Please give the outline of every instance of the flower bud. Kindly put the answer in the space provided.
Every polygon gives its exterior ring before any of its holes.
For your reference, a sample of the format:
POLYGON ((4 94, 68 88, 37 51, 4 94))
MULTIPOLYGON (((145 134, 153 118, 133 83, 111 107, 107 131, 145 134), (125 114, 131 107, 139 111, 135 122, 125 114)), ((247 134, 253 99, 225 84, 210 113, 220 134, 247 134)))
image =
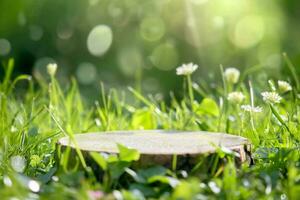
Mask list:
POLYGON ((234 68, 227 68, 224 73, 225 79, 226 79, 228 83, 230 83, 234 84, 238 82, 240 74, 240 71, 238 69, 234 68))
POLYGON ((283 93, 287 92, 292 90, 292 88, 290 84, 288 82, 279 80, 278 83, 278 87, 280 92, 283 93))
POLYGON ((245 98, 244 94, 240 92, 233 92, 229 93, 227 98, 229 102, 236 104, 238 104, 242 103, 245 98))
POLYGON ((55 76, 57 69, 57 64, 55 63, 49 63, 47 66, 47 71, 50 76, 55 76))

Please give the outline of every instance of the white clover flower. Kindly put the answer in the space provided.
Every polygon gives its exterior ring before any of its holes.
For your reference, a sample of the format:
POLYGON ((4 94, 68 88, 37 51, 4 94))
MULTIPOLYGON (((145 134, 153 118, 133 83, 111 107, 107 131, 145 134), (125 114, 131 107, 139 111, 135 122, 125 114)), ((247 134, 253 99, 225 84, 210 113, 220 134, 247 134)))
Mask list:
POLYGON ((176 74, 179 75, 188 75, 192 74, 196 69, 197 71, 198 65, 191 63, 187 63, 189 64, 183 64, 180 66, 176 68, 176 74))
POLYGON ((228 83, 233 83, 233 84, 238 82, 240 74, 240 71, 238 69, 234 68, 227 68, 224 73, 225 77, 225 79, 226 79, 228 83))
POLYGON ((49 63, 47 66, 47 71, 50 76, 54 76, 56 74, 57 68, 57 64, 55 63, 49 63))
POLYGON ((277 103, 281 103, 279 102, 283 99, 282 98, 278 93, 274 92, 262 92, 261 94, 263 98, 264 101, 268 103, 274 104, 277 103))
POLYGON ((238 104, 242 103, 242 102, 245 98, 244 94, 241 92, 233 92, 229 93, 227 98, 229 102, 236 103, 234 104, 238 104))
POLYGON ((284 93, 292 90, 292 86, 287 82, 286 81, 278 80, 278 87, 280 92, 284 93))
POLYGON ((250 112, 257 113, 262 112, 262 108, 261 107, 257 107, 249 105, 242 105, 241 108, 242 109, 245 111, 250 112))
POLYGON ((15 171, 20 173, 24 172, 26 165, 26 159, 22 156, 18 155, 16 156, 12 156, 10 159, 10 163, 12 167, 15 171))

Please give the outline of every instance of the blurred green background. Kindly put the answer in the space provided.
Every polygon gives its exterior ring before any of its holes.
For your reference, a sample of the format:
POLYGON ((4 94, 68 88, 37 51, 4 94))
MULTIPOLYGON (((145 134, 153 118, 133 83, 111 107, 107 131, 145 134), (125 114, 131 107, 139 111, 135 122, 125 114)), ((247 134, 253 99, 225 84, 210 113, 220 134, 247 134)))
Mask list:
POLYGON ((167 95, 170 90, 177 91, 182 88, 182 78, 175 75, 175 68, 183 63, 193 62, 199 65, 199 69, 193 76, 196 81, 208 79, 212 81, 219 80, 214 74, 219 71, 219 65, 222 64, 226 67, 236 67, 242 70, 255 65, 262 65, 269 76, 275 76, 283 72, 280 66, 284 65, 281 54, 286 51, 296 66, 300 66, 300 4, 299 0, 287 0, 283 1, 269 0, 38 0, 0 0, 0 58, 2 62, 11 56, 16 59, 17 73, 40 74, 45 77, 46 65, 50 62, 55 62, 59 65, 58 76, 61 82, 66 82, 71 76, 75 76, 79 82, 84 95, 89 98, 93 98, 101 80, 108 88, 113 87, 122 89, 130 85, 141 85, 143 91, 147 93, 154 93, 158 92, 167 95))

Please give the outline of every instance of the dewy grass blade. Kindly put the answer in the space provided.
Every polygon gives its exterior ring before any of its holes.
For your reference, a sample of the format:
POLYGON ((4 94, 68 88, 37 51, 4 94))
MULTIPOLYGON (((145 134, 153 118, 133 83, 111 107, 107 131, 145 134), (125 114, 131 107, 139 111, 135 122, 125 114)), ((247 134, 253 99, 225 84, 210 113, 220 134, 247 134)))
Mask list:
POLYGON ((141 94, 131 87, 128 87, 128 90, 133 93, 136 98, 137 98, 142 102, 148 106, 151 107, 155 106, 154 104, 141 95, 141 94))
POLYGON ((6 66, 5 70, 5 74, 4 79, 2 83, 0 89, 2 90, 0 91, 7 92, 9 87, 9 83, 11 79, 11 77, 14 67, 14 59, 9 59, 9 60, 6 66))
POLYGON ((188 92, 190 100, 192 110, 194 113, 194 96, 192 82, 191 75, 187 75, 187 82, 188 92))
POLYGON ((221 110, 221 111, 218 122, 218 126, 217 130, 218 132, 221 131, 221 126, 222 120, 225 110, 224 102, 224 98, 226 98, 227 92, 227 87, 224 75, 224 70, 223 65, 220 65, 220 69, 222 80, 223 86, 223 90, 224 92, 223 97, 220 97, 220 105, 219 103, 221 110))
POLYGON ((74 137, 73 133, 68 134, 62 127, 57 120, 52 112, 46 107, 46 108, 51 116, 51 117, 54 121, 58 127, 61 132, 66 136, 69 136, 72 142, 74 143, 76 152, 78 155, 82 165, 86 170, 87 166, 84 158, 83 155, 78 146, 78 144, 74 137))
POLYGON ((272 104, 269 104, 272 112, 278 121, 286 128, 289 133, 290 133, 291 137, 294 137, 293 133, 291 132, 289 128, 280 115, 276 110, 272 104))
MULTIPOLYGON (((250 122, 252 130, 254 134, 255 140, 259 140, 259 135, 255 127, 254 121, 254 117, 253 112, 251 109, 250 116, 250 122)), ((249 84, 250 96, 251 106, 253 109, 255 105, 254 104, 254 93, 252 83, 249 79, 249 84)))
POLYGON ((13 81, 8 89, 7 95, 9 95, 13 90, 15 86, 19 81, 26 80, 30 82, 32 78, 30 77, 32 76, 26 75, 22 75, 18 76, 18 77, 13 80, 15 81, 13 81))
POLYGON ((172 157, 172 170, 175 171, 176 171, 177 165, 177 156, 175 153, 172 157))
POLYGON ((285 60, 289 69, 294 80, 296 84, 297 91, 299 91, 300 87, 300 81, 297 74, 296 69, 296 68, 293 64, 289 58, 286 53, 283 53, 284 60, 285 60))

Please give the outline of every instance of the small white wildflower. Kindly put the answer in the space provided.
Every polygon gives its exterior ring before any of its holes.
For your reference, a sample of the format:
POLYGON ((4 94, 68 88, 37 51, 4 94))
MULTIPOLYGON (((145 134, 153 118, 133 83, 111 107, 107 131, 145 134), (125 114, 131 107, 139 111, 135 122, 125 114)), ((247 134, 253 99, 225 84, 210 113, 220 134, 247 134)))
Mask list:
POLYGON ((242 105, 241 108, 242 109, 245 111, 250 112, 257 113, 262 112, 262 108, 261 107, 257 107, 249 105, 242 105))
POLYGON ((176 74, 179 75, 188 75, 192 74, 196 69, 197 71, 198 65, 191 63, 187 63, 189 64, 183 64, 180 66, 176 68, 176 74))
POLYGON ((232 83, 233 83, 233 84, 238 82, 240 74, 240 71, 238 69, 234 68, 227 68, 224 73, 225 77, 227 81, 227 82, 232 83))
POLYGON ((280 92, 284 93, 292 90, 292 86, 287 82, 286 81, 278 80, 278 87, 280 92))
POLYGON ((229 93, 227 98, 229 102, 236 103, 234 104, 238 104, 242 103, 242 102, 245 98, 244 94, 241 92, 233 92, 229 93))
POLYGON ((18 155, 16 156, 12 156, 10 159, 10 163, 12 167, 15 171, 20 173, 24 172, 26 165, 26 159, 22 156, 18 155))
POLYGON ((263 98, 263 99, 265 102, 274 104, 276 103, 280 103, 280 102, 282 98, 278 93, 274 92, 262 92, 261 94, 263 98))
POLYGON ((47 71, 50 76, 54 76, 56 74, 57 68, 57 64, 55 63, 49 63, 47 66, 47 71))

